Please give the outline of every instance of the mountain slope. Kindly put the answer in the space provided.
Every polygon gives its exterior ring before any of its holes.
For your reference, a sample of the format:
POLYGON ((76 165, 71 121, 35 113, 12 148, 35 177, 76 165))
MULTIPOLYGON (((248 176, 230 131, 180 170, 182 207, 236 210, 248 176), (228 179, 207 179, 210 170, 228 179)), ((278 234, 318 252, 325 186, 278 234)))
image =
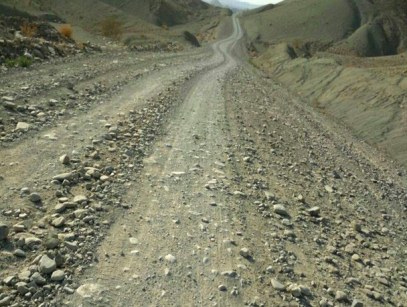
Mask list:
POLYGON ((261 8, 250 12, 241 18, 247 33, 249 49, 254 56, 253 63, 298 94, 305 101, 321 112, 351 129, 355 136, 379 148, 401 164, 407 167, 407 131, 406 126, 407 108, 407 1, 401 0, 286 0, 280 4, 261 8))
POLYGON ((67 22, 80 27, 91 33, 100 33, 101 24, 110 18, 114 18, 122 23, 124 32, 123 39, 133 35, 156 39, 165 38, 171 36, 179 36, 179 32, 163 31, 162 27, 166 28, 179 25, 185 25, 185 29, 195 33, 199 32, 204 25, 211 24, 215 20, 219 21, 220 17, 224 14, 224 9, 213 7, 199 0, 139 0, 135 1, 123 0, 89 0, 85 1, 79 0, 64 1, 44 0, 34 0, 30 1, 22 0, 4 0, 4 4, 12 5, 20 9, 37 15, 46 13, 56 15, 67 21, 67 22))
POLYGON ((332 52, 354 54, 360 56, 377 56, 395 54, 407 48, 407 2, 403 0, 333 0, 329 1, 319 0, 288 0, 264 10, 257 10, 245 16, 243 20, 249 39, 260 51, 264 51, 270 43, 274 43, 284 41, 300 43, 312 43, 325 48, 331 47, 332 52))

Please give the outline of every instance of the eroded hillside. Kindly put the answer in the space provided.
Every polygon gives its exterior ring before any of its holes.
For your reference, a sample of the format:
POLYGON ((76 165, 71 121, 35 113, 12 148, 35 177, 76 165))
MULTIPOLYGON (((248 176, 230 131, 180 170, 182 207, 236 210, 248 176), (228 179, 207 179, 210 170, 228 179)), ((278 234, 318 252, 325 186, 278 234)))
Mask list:
POLYGON ((95 40, 95 35, 106 36, 105 29, 115 28, 116 32, 115 39, 119 39, 131 45, 135 45, 141 42, 164 42, 173 41, 185 44, 182 33, 187 30, 203 39, 208 40, 215 38, 213 30, 224 16, 230 14, 228 10, 211 6, 199 0, 189 0, 177 1, 167 0, 163 1, 153 0, 131 1, 109 0, 95 0, 83 1, 79 0, 65 1, 37 0, 28 1, 24 0, 13 1, 9 0, 4 0, 3 3, 29 13, 36 16, 53 16, 57 23, 70 23, 74 28, 74 38, 82 41, 95 40))
POLYGON ((247 33, 249 50, 254 57, 253 63, 264 70, 299 94, 302 98, 321 112, 349 127, 358 138, 379 148, 400 163, 407 165, 407 110, 407 70, 406 57, 407 19, 405 18, 407 1, 362 0, 348 1, 336 0, 332 1, 310 0, 287 0, 278 5, 261 8, 243 16, 242 21, 247 33))

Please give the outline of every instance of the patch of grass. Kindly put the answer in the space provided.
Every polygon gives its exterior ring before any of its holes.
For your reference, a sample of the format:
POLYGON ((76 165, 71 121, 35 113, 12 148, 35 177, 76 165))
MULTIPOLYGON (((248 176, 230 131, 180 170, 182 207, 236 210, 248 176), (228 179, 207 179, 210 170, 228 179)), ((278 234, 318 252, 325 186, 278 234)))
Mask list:
POLYGON ((72 38, 73 30, 71 26, 72 25, 66 24, 65 24, 61 26, 60 27, 58 30, 61 35, 67 38, 72 38))
POLYGON ((102 21, 100 25, 101 29, 101 33, 105 36, 115 40, 120 40, 122 36, 124 31, 124 27, 122 22, 117 20, 116 17, 110 17, 102 21))
POLYGON ((33 61, 29 57, 25 56, 21 56, 15 59, 6 59, 5 64, 6 66, 10 68, 15 67, 28 67, 32 65, 33 61))
POLYGON ((20 28, 21 34, 26 37, 32 38, 33 37, 37 34, 38 28, 38 26, 37 25, 32 23, 24 22, 22 26, 20 28))

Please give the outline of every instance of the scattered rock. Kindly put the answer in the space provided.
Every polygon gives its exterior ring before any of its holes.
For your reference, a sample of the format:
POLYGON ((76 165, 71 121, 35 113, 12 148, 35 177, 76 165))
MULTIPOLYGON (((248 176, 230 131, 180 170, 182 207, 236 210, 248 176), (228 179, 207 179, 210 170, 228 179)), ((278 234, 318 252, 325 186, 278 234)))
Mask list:
POLYGON ((16 288, 20 295, 24 295, 30 291, 28 287, 26 282, 18 282, 15 287, 16 287, 16 288))
POLYGON ((59 228, 65 225, 65 218, 62 216, 59 217, 54 219, 51 223, 51 225, 57 228, 59 228))
POLYGON ((27 257, 26 256, 26 253, 22 250, 20 249, 16 249, 13 253, 16 257, 23 258, 27 257))
POLYGON ((47 281, 46 280, 39 272, 35 272, 31 277, 31 279, 36 285, 41 286, 45 285, 47 281))
POLYGON ((39 264, 39 272, 45 274, 50 274, 56 270, 56 264, 55 260, 50 258, 46 255, 45 255, 41 257, 39 264))
POLYGON ((251 254, 249 249, 247 248, 242 248, 239 253, 242 257, 247 259, 250 258, 251 258, 251 254))
POLYGON ((64 154, 65 155, 60 156, 59 160, 62 164, 66 165, 70 163, 70 157, 68 155, 64 154))
POLYGON ((286 209, 283 205, 279 204, 273 206, 273 211, 277 214, 284 216, 289 216, 289 215, 286 209))
POLYGON ((312 207, 312 208, 308 210, 308 212, 311 216, 315 217, 319 217, 320 215, 320 208, 318 207, 312 207))
POLYGON ((73 202, 78 204, 85 203, 89 200, 88 199, 85 195, 78 195, 74 197, 73 202))
POLYGON ((8 225, 4 223, 0 222, 0 241, 5 240, 7 240, 8 239, 9 231, 10 230, 8 225))
POLYGON ((272 278, 271 280, 271 284, 273 288, 279 291, 285 291, 286 289, 286 287, 280 282, 276 279, 272 278))
POLYGON ((164 258, 167 262, 171 263, 175 263, 176 261, 176 257, 170 254, 166 255, 164 258))
POLYGON ((18 122, 16 126, 16 130, 19 131, 28 131, 30 129, 31 125, 25 122, 18 122))
POLYGON ((356 300, 353 300, 351 307, 364 307, 363 301, 362 303, 361 301, 354 299, 356 300))
POLYGON ((345 292, 341 291, 337 291, 335 295, 335 300, 339 302, 347 302, 349 300, 348 296, 345 292))
POLYGON ((35 193, 31 193, 29 196, 29 200, 34 203, 38 203, 42 201, 42 200, 41 196, 37 193, 33 192, 35 193))
POLYGON ((61 281, 65 279, 65 272, 62 270, 57 270, 53 272, 51 276, 51 280, 54 281, 61 281))
POLYGON ((3 297, 5 298, 0 299, 0 306, 10 306, 10 305, 12 302, 12 297, 8 296, 3 297))
POLYGON ((328 185, 324 185, 326 186, 324 187, 327 192, 329 193, 333 193, 334 191, 332 187, 328 185))
POLYGON ((84 284, 77 288, 76 293, 80 295, 81 297, 86 298, 94 298, 100 295, 104 290, 105 289, 101 286, 102 285, 89 283, 90 284, 84 284))

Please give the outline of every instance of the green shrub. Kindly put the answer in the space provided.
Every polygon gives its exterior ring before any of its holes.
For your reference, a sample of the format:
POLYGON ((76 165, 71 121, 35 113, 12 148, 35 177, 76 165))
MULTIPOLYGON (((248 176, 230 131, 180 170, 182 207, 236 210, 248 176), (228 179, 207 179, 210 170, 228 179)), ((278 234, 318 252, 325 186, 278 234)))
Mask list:
POLYGON ((19 56, 18 58, 14 59, 6 59, 5 64, 8 67, 28 67, 32 65, 32 61, 29 57, 25 56, 19 56))

